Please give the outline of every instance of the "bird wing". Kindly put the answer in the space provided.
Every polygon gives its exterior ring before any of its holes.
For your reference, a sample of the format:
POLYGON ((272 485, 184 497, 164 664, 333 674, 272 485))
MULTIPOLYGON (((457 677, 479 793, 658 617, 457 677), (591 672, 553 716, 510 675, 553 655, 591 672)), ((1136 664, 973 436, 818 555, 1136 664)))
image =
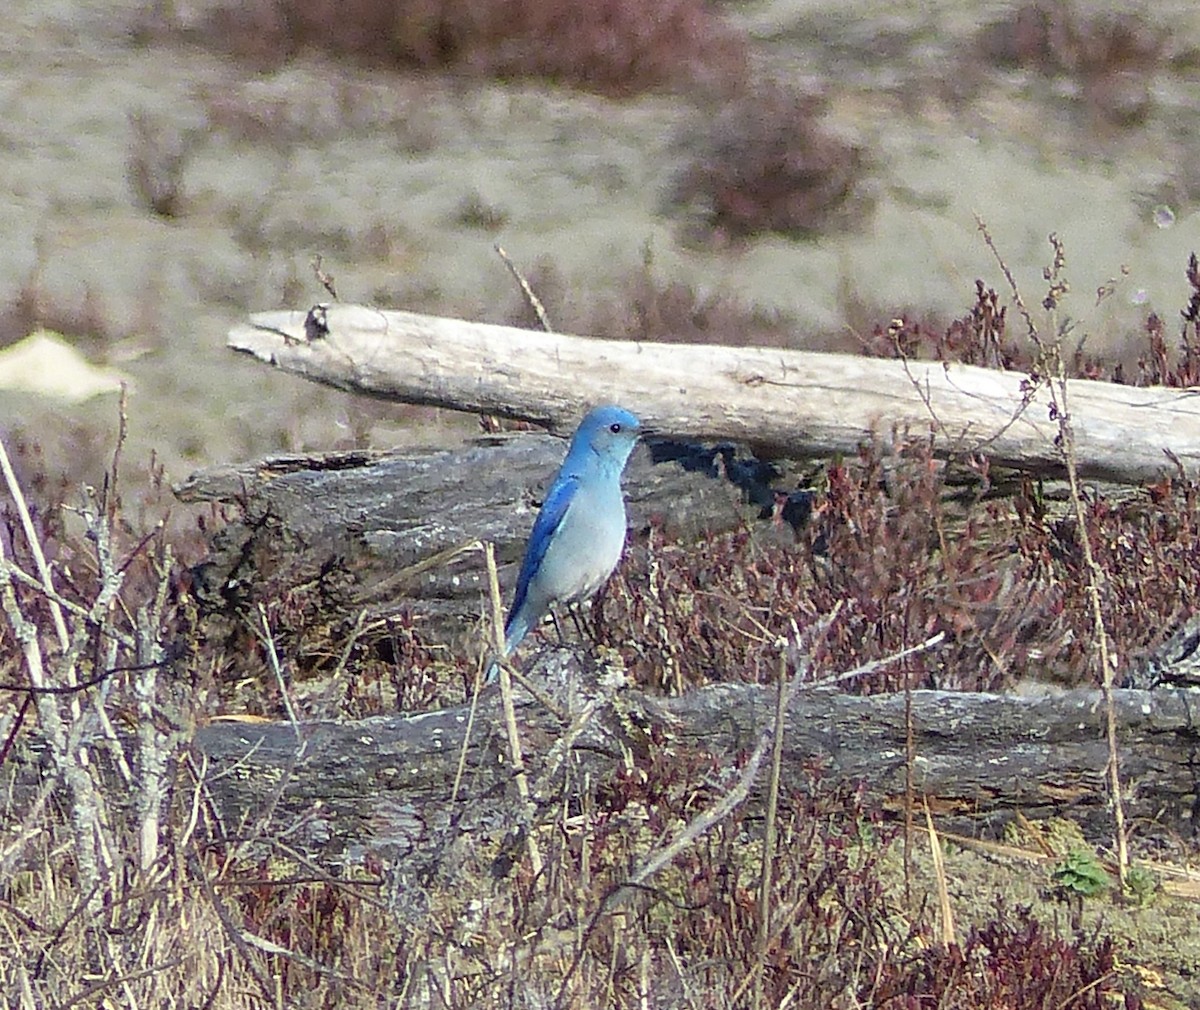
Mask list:
POLYGON ((520 613, 526 597, 530 581, 539 568, 554 537, 561 525, 578 489, 580 478, 576 475, 570 475, 554 482, 544 500, 529 538, 526 551, 519 574, 516 591, 505 629, 507 634, 516 615, 520 613))

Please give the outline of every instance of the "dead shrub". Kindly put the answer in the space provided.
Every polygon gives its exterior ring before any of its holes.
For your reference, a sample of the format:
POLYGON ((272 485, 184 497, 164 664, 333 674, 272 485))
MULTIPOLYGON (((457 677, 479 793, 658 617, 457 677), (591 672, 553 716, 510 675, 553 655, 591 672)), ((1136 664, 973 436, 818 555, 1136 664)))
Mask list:
MULTIPOLYGON (((975 282, 975 302, 967 312, 947 324, 935 315, 904 312, 885 322, 874 323, 869 334, 849 349, 844 338, 830 339, 834 350, 855 351, 873 357, 932 360, 1035 373, 1040 367, 1037 349, 1030 341, 1014 339, 1009 333, 1007 307, 1001 304, 996 291, 977 278, 975 282)), ((1140 330, 1121 342, 1123 353, 1103 357, 1087 353, 1082 339, 1063 353, 1067 377, 1108 381, 1139 386, 1160 385, 1185 389, 1200 384, 1200 338, 1196 326, 1200 315, 1200 267, 1193 252, 1184 271, 1190 294, 1180 314, 1183 320, 1177 345, 1171 346, 1163 318, 1151 312, 1140 330)), ((869 312, 859 306, 857 313, 866 317, 869 312)))
POLYGON ((1011 910, 1000 901, 994 918, 982 927, 973 928, 962 946, 931 946, 910 961, 893 961, 885 964, 873 1005, 882 1010, 912 1010, 932 1005, 947 1010, 973 1010, 980 1007, 1014 1007, 1050 1010, 1068 1006, 1086 1010, 1104 1010, 1116 1006, 1141 1006, 1140 1001, 1125 993, 1117 967, 1114 946, 1110 940, 1079 936, 1066 940, 1046 928, 1026 909, 1011 910))
POLYGON ((770 83, 729 98, 715 115, 680 138, 681 146, 695 153, 675 183, 671 200, 697 219, 706 234, 717 240, 737 240, 768 232, 803 238, 852 226, 862 220, 873 203, 862 184, 869 165, 864 148, 834 133, 821 122, 821 99, 770 83))
POLYGON ((128 116, 132 137, 127 160, 127 177, 139 206, 160 217, 171 219, 181 216, 184 208, 183 177, 200 138, 197 132, 184 131, 162 119, 153 119, 144 111, 128 116))
POLYGON ((1112 123, 1127 125, 1144 121, 1151 105, 1153 76, 1166 59, 1167 31, 1153 25, 1138 11, 1083 12, 1071 4, 1033 0, 1014 9, 1008 16, 982 28, 977 37, 977 49, 985 60, 1003 66, 1029 69, 1046 76, 1072 79, 1078 86, 1078 93, 1091 114, 1112 123))
MULTIPOLYGON (((255 0, 218 7, 185 33, 209 45, 262 64, 278 65, 306 48, 369 64, 441 71, 490 78, 540 78, 607 95, 622 96, 662 87, 737 87, 745 80, 748 42, 703 0, 665 0, 650 5, 635 0, 391 0, 255 0)), ((169 25, 147 30, 155 35, 172 29, 169 25)))

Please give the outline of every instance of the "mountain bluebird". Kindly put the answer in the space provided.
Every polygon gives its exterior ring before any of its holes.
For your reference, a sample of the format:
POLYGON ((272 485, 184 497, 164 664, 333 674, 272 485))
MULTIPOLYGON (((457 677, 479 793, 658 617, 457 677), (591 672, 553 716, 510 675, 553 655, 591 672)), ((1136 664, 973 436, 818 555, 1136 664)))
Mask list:
MULTIPOLYGON (((578 602, 591 598, 612 574, 620 558, 626 538, 626 510, 619 478, 642 430, 639 419, 625 409, 612 405, 595 408, 584 417, 574 435, 562 466, 548 490, 530 536, 520 570, 513 603, 505 627, 504 657, 510 655, 531 629, 539 623, 553 604, 578 602)), ((496 662, 488 670, 487 681, 494 681, 499 671, 496 662)))

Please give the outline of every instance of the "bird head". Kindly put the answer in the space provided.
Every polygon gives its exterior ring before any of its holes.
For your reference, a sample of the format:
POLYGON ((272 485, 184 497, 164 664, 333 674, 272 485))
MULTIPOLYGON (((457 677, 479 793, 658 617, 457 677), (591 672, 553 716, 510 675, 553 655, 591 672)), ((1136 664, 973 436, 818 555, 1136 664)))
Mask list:
POLYGON ((621 471, 642 432, 642 424, 635 415, 623 408, 613 405, 605 405, 594 409, 585 416, 575 433, 567 457, 596 456, 602 465, 621 471))

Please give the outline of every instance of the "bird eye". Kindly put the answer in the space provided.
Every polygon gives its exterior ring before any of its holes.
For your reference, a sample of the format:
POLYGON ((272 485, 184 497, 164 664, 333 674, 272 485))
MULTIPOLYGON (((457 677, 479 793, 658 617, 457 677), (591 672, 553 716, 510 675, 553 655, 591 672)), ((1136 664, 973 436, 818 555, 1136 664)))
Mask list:
POLYGON ((620 433, 622 429, 622 425, 618 422, 614 422, 609 426, 609 430, 614 434, 620 433))

